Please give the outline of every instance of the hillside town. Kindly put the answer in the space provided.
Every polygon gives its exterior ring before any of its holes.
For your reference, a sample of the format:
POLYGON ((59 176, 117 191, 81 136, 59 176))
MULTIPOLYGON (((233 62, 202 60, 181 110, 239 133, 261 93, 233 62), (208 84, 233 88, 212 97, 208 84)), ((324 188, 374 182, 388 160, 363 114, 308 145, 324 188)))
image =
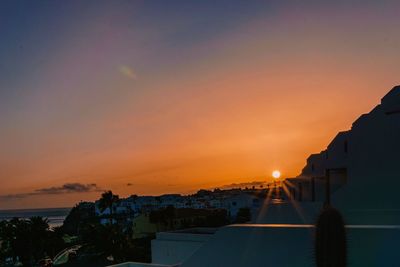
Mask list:
MULTIPOLYGON (((200 190, 196 193, 191 195, 171 194, 166 194, 158 196, 141 196, 133 195, 129 197, 119 199, 113 202, 110 207, 105 207, 101 205, 101 199, 95 202, 95 215, 100 219, 100 223, 107 224, 110 222, 110 217, 112 217, 113 222, 122 224, 131 223, 136 226, 138 222, 143 222, 147 220, 150 224, 150 215, 155 212, 169 208, 174 208, 177 212, 186 210, 185 214, 189 217, 204 212, 216 210, 224 210, 226 213, 226 218, 228 222, 236 222, 241 211, 248 210, 249 214, 256 214, 265 199, 270 191, 277 197, 284 194, 279 194, 280 188, 278 183, 276 183, 258 185, 258 189, 254 186, 250 188, 236 188, 223 190, 219 189, 209 190, 200 190)), ((140 233, 140 229, 136 229, 140 233)))

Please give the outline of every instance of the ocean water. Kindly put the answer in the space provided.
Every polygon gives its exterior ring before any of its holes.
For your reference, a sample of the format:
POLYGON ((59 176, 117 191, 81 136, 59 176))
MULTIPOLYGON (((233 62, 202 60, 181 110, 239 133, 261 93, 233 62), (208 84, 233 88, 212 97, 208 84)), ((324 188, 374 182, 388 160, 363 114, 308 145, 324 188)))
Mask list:
POLYGON ((62 225, 71 208, 50 208, 48 209, 29 209, 7 210, 0 210, 0 221, 5 220, 9 220, 16 217, 22 219, 29 219, 30 217, 34 217, 38 216, 43 217, 48 219, 50 227, 56 227, 62 225))

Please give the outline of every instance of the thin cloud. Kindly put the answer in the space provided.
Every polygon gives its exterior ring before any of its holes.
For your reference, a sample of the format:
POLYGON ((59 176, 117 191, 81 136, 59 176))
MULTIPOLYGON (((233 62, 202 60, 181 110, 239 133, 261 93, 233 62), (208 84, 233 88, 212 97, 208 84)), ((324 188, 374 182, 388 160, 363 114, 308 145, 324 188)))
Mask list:
POLYGON ((31 196, 46 195, 61 194, 80 193, 95 192, 99 192, 103 190, 97 186, 97 185, 93 183, 91 184, 71 183, 67 183, 61 186, 44 188, 37 189, 31 192, 16 194, 0 195, 0 200, 6 200, 21 199, 26 198, 31 196))
POLYGON ((59 187, 55 187, 45 188, 35 190, 36 193, 43 194, 53 194, 72 193, 79 193, 95 191, 99 191, 99 189, 96 184, 93 183, 91 184, 71 183, 67 183, 59 187))

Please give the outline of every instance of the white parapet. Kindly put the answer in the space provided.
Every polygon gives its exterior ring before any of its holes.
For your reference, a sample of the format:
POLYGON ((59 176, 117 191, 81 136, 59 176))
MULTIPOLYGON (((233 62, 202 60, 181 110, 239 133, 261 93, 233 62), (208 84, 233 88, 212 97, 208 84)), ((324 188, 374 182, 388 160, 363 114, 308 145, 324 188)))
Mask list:
POLYGON ((169 232, 161 232, 156 234, 156 239, 152 240, 151 244, 152 250, 152 262, 154 263, 171 265, 175 264, 179 264, 183 262, 187 259, 191 257, 195 251, 196 251, 212 237, 217 229, 215 228, 191 228, 193 229, 188 229, 169 232))
POLYGON ((145 263, 129 262, 125 262, 127 263, 123 263, 109 266, 107 267, 174 267, 177 265, 169 265, 151 264, 145 263))
MULTIPOLYGON (((282 225, 250 224, 248 225, 234 225, 222 228, 205 244, 180 266, 185 267, 246 267, 250 266, 255 267, 259 266, 274 267, 305 267, 314 266, 314 225, 282 225)), ((398 261, 398 248, 400 244, 400 226, 392 225, 346 225, 348 241, 348 259, 350 266, 391 266, 398 261)))
MULTIPOLYGON (((213 235, 190 256, 181 264, 158 264, 126 263, 112 266, 115 267, 226 267, 256 267, 260 266, 273 267, 304 267, 315 266, 314 259, 314 226, 303 224, 243 224, 241 225, 231 225, 220 229, 213 235)), ((398 261, 398 248, 400 244, 400 225, 346 225, 348 245, 348 260, 349 266, 394 266, 398 261)), ((180 236, 174 239, 177 243, 181 240, 185 245, 189 240, 180 236)))

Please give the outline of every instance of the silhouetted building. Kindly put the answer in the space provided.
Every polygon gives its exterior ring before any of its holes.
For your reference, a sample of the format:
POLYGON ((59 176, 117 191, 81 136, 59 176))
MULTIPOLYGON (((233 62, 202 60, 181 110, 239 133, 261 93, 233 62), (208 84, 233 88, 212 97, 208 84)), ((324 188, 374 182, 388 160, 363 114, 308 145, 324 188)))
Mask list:
POLYGON ((384 223, 389 224, 400 223, 399 208, 400 210, 400 201, 398 197, 400 188, 400 86, 396 86, 382 98, 381 103, 370 112, 362 115, 353 123, 350 130, 338 133, 325 150, 318 154, 311 155, 307 160, 307 164, 303 169, 301 174, 295 178, 287 179, 285 182, 293 198, 297 200, 322 202, 326 201, 328 196, 326 187, 329 175, 329 184, 332 204, 344 212, 347 221, 353 223, 384 223))

